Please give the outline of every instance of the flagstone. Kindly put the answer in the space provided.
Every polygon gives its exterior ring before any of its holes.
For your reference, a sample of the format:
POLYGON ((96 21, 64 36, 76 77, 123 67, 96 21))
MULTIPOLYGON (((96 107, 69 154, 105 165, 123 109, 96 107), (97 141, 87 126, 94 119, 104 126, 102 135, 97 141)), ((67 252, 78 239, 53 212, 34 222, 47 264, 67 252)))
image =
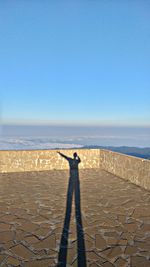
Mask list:
MULTIPOLYGON (((81 210, 82 213, 83 235, 85 243, 85 251, 87 262, 87 267, 129 267, 128 260, 131 260, 131 267, 149 267, 150 263, 149 259, 150 243, 149 233, 150 229, 150 193, 147 191, 117 177, 112 174, 96 169, 80 170, 81 210)), ((68 175, 67 171, 54 171, 20 173, 16 174, 11 173, 0 176, 1 187, 0 188, 0 264, 7 258, 7 262, 3 264, 3 267, 13 266, 34 267, 56 267, 64 222, 66 207, 66 202, 68 175)), ((74 197, 73 200, 72 211, 69 232, 68 255, 67 260, 68 267, 77 267, 77 239, 74 197)))

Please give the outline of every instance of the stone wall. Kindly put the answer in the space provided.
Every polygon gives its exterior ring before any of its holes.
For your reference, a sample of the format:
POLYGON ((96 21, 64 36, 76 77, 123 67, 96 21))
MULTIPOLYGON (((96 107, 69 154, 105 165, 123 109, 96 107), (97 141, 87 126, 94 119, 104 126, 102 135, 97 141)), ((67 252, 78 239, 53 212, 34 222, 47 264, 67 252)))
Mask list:
MULTIPOLYGON (((54 150, 32 150, 30 151, 0 151, 0 172, 4 173, 7 172, 14 172, 35 171, 39 171, 57 169, 68 169, 68 164, 66 160, 56 153, 58 151, 54 150)), ((73 153, 76 151, 79 155, 81 158, 80 168, 99 168, 99 155, 100 151, 95 149, 91 150, 86 149, 84 150, 66 150, 60 151, 63 153, 67 155, 72 157, 73 153)))
MULTIPOLYGON (((111 173, 124 179, 128 180, 137 185, 150 190, 150 161, 148 160, 138 158, 106 150, 92 149, 80 149, 78 150, 62 150, 62 153, 72 157, 72 154, 76 151, 81 158, 81 164, 78 166, 82 169, 91 168, 98 168, 103 169, 111 173)), ((30 151, 0 151, 0 173, 11 172, 38 171, 49 170, 54 170, 69 169, 67 161, 57 154, 55 150, 32 150, 30 151)))
POLYGON ((150 161, 148 160, 143 159, 118 153, 106 150, 100 150, 100 168, 105 170, 115 175, 130 181, 135 184, 140 186, 146 189, 150 190, 150 161))

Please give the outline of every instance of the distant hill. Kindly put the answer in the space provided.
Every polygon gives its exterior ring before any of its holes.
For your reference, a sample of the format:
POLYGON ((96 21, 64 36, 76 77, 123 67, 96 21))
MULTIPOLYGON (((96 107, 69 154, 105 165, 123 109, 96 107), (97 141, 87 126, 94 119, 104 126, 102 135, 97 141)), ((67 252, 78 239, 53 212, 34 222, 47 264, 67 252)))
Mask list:
POLYGON ((150 147, 141 148, 137 147, 133 147, 123 146, 119 147, 107 146, 94 146, 90 145, 92 146, 84 146, 85 150, 86 148, 91 149, 97 148, 100 149, 105 149, 120 153, 126 154, 132 156, 148 159, 150 159, 150 147))

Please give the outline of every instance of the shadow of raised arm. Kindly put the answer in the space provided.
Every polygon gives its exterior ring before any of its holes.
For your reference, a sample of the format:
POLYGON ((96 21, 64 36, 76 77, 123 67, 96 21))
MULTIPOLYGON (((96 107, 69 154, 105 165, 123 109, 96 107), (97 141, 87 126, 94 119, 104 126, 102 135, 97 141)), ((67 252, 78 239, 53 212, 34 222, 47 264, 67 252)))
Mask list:
POLYGON ((57 153, 64 158, 69 161, 70 158, 62 153, 58 151, 57 153))

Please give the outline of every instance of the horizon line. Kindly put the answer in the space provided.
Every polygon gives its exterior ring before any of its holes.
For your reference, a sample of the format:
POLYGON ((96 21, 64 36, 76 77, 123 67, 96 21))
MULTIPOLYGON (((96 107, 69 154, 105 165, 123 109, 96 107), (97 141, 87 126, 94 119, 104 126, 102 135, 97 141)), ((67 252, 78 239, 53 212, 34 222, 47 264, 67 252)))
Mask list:
POLYGON ((144 124, 122 123, 111 123, 105 122, 107 123, 97 122, 79 122, 61 121, 53 121, 49 122, 43 121, 38 122, 36 121, 32 122, 30 121, 24 122, 26 121, 20 122, 21 121, 11 122, 3 122, 1 121, 0 125, 1 127, 6 126, 26 127, 24 126, 28 127, 32 126, 39 127, 41 126, 46 127, 50 126, 53 127, 91 127, 127 127, 134 128, 138 127, 145 128, 150 128, 150 124, 142 123, 144 124))

